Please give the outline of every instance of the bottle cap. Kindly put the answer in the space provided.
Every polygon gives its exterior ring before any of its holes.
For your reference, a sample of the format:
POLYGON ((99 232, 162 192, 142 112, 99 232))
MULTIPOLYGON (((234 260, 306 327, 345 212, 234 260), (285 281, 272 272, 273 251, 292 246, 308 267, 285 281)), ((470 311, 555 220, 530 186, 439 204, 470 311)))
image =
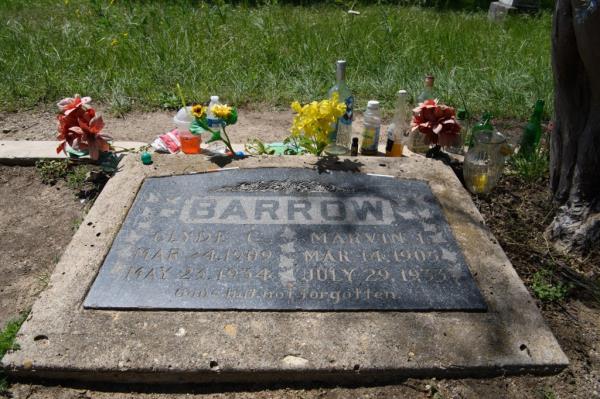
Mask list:
POLYGON ((338 60, 336 64, 336 78, 338 82, 345 80, 346 62, 345 60, 338 60))
POLYGON ((359 137, 354 137, 353 139, 352 137, 352 142, 353 144, 357 144, 359 139, 357 138, 359 137))
POLYGON ((379 109, 379 101, 375 100, 369 100, 367 104, 367 108, 372 109, 379 109))
POLYGON ((406 90, 399 90, 397 94, 400 96, 407 96, 407 94, 408 94, 406 90))
POLYGON ((219 96, 214 95, 210 97, 211 102, 218 102, 219 100, 219 96))

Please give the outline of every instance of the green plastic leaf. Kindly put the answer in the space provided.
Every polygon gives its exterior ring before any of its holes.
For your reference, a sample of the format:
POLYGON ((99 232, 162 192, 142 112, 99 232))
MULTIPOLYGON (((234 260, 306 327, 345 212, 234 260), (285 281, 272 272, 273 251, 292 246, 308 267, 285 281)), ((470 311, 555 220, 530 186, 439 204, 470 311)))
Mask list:
POLYGON ((228 118, 225 119, 226 124, 228 125, 232 125, 236 123, 238 119, 238 117, 237 108, 233 107, 230 114, 228 118))
POLYGON ((195 135, 199 135, 207 131, 211 131, 208 126, 207 124, 206 117, 199 119, 198 118, 194 118, 194 119, 190 125, 190 132, 195 135))
POLYGON ((211 130, 212 134, 211 138, 206 142, 209 143, 216 141, 222 140, 222 138, 220 132, 221 131, 215 131, 217 132, 212 131, 211 130))

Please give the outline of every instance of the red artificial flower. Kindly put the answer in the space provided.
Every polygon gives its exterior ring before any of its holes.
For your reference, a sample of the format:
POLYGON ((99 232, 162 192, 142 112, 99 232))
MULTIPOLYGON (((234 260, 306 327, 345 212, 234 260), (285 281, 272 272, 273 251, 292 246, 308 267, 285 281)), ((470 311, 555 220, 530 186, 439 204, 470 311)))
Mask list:
POLYGON ((426 142, 444 146, 450 146, 455 145, 458 139, 461 128, 460 124, 456 121, 454 108, 441 104, 436 100, 431 99, 420 103, 413 111, 413 117, 411 126, 413 131, 418 130, 426 136, 426 142))
POLYGON ((101 151, 108 151, 110 147, 107 141, 113 138, 108 134, 100 132, 105 125, 100 115, 96 115, 95 110, 87 105, 91 101, 91 97, 81 97, 77 95, 72 98, 66 98, 57 103, 60 113, 57 117, 59 123, 57 139, 61 141, 57 148, 57 152, 66 151, 66 144, 77 150, 88 150, 91 159, 98 160, 101 151))
POLYGON ((107 141, 113 139, 109 134, 99 132, 104 128, 104 123, 101 115, 96 115, 95 110, 92 108, 87 109, 82 117, 78 118, 78 125, 69 128, 69 132, 75 136, 72 146, 78 150, 88 150, 91 159, 96 160, 98 159, 101 152, 110 150, 110 146, 107 141))

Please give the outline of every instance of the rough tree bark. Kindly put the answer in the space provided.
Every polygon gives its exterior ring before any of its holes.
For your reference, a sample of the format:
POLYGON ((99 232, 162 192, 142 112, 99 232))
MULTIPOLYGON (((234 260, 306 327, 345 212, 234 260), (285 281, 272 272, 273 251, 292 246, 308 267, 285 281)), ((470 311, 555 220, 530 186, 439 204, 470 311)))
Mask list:
POLYGON ((554 199, 561 206, 556 217, 547 230, 547 235, 559 249, 585 254, 600 243, 600 7, 599 0, 557 0, 554 16, 552 38, 552 59, 555 89, 555 124, 550 141, 550 185, 554 199))

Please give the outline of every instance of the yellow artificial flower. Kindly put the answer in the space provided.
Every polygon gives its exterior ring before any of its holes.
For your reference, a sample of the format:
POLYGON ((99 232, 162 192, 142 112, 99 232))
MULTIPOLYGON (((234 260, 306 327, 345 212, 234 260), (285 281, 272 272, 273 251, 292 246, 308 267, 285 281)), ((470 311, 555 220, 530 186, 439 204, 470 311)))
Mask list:
POLYGON ((228 118, 231 115, 232 109, 230 106, 221 104, 216 104, 211 109, 214 115, 219 118, 224 119, 228 118))
POLYGON ((339 102, 337 92, 330 99, 326 99, 319 102, 316 101, 303 105, 296 101, 291 104, 291 107, 296 114, 290 131, 295 136, 299 136, 303 135, 313 138, 318 141, 326 141, 329 130, 339 117, 343 115, 346 110, 345 104, 339 102))
POLYGON ((192 113, 195 118, 201 119, 206 113, 206 107, 201 104, 196 104, 192 106, 192 113))
POLYGON ((291 103, 291 107, 293 111, 298 113, 301 112, 302 108, 302 107, 298 101, 295 101, 291 103))

